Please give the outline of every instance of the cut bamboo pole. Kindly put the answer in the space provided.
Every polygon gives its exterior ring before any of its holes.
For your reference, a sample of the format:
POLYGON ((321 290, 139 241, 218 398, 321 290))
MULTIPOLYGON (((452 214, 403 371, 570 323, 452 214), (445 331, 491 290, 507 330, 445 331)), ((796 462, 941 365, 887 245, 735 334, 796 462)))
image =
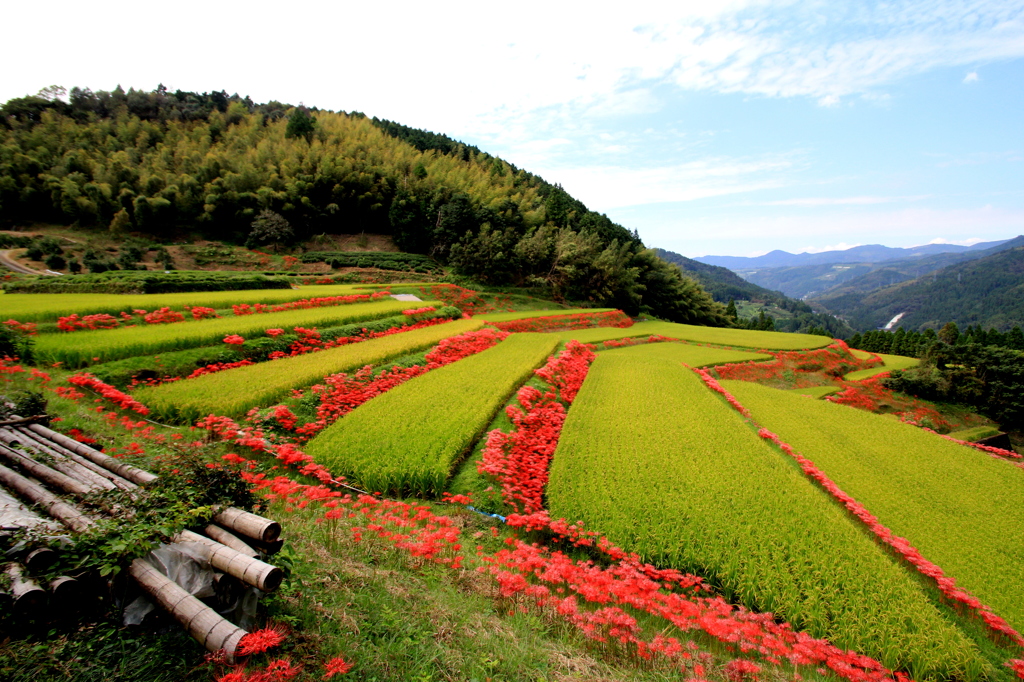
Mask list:
POLYGON ((245 555, 254 558, 258 558, 259 552, 230 532, 214 524, 210 524, 202 530, 208 537, 245 555))
POLYGON ((26 428, 64 447, 133 483, 140 485, 144 485, 158 478, 156 474, 137 468, 113 458, 53 430, 38 424, 30 424, 26 428))
POLYGON ((9 563, 5 571, 11 582, 11 594, 13 598, 15 609, 24 614, 28 615, 36 613, 45 607, 48 601, 48 594, 37 582, 25 575, 20 565, 16 563, 9 563))
POLYGON ((47 547, 39 547, 28 552, 21 560, 22 562, 30 572, 37 573, 44 572, 56 563, 58 557, 58 553, 52 549, 47 547))
POLYGON ((204 536, 185 530, 174 537, 175 542, 193 543, 203 546, 207 553, 209 562, 213 567, 265 592, 269 592, 278 588, 283 580, 284 575, 281 569, 242 553, 204 536))
POLYGON ((39 505, 49 514, 76 532, 83 532, 95 524, 95 519, 85 514, 80 510, 72 505, 65 502, 45 489, 41 484, 20 475, 5 466, 0 465, 0 483, 32 502, 39 505))
POLYGON ((82 601, 85 595, 85 591, 82 583, 73 577, 65 576, 61 576, 49 582, 49 586, 55 605, 58 604, 63 608, 72 609, 78 606, 82 601))
POLYGON ((266 543, 273 543, 281 534, 281 525, 275 521, 230 506, 212 518, 214 522, 238 534, 266 543))
POLYGON ((77 479, 66 475, 55 470, 14 449, 0 445, 0 456, 10 462, 49 485, 80 497, 84 496, 92 492, 93 488, 77 479))
POLYGON ((232 624, 154 568, 143 559, 135 559, 129 569, 129 573, 155 602, 170 613, 188 631, 190 635, 212 653, 223 649, 229 663, 234 663, 239 642, 246 635, 246 631, 232 624))
POLYGON ((77 478, 99 489, 111 490, 116 488, 129 489, 138 488, 135 484, 120 478, 114 474, 70 451, 29 431, 16 430, 15 435, 23 438, 22 444, 47 456, 51 459, 51 466, 61 472, 77 478))

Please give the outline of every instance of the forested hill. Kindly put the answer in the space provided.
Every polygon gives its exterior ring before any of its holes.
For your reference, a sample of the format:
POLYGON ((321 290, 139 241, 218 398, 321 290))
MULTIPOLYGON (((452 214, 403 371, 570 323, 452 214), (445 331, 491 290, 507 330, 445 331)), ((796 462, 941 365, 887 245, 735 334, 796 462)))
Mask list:
POLYGON ((857 329, 866 330, 881 327, 898 314, 905 313, 898 325, 911 331, 929 328, 938 329, 951 320, 961 328, 974 325, 1006 331, 1017 325, 1024 326, 1024 247, 1017 247, 979 259, 950 266, 914 280, 879 289, 869 293, 851 292, 823 296, 819 301, 831 311, 846 319, 857 329))
POLYGON ((164 238, 198 236, 240 243, 246 239, 255 217, 265 209, 281 214, 295 230, 295 242, 317 234, 368 232, 390 234, 402 250, 429 254, 460 273, 489 285, 546 286, 555 297, 618 307, 632 313, 645 310, 674 321, 727 325, 724 309, 696 284, 646 250, 637 234, 590 210, 559 187, 502 160, 443 136, 352 113, 324 111, 272 102, 261 104, 227 93, 172 92, 160 87, 153 91, 94 92, 75 88, 65 103, 50 93, 8 101, 0 110, 0 219, 12 227, 37 222, 70 224, 115 232, 137 231, 164 238))

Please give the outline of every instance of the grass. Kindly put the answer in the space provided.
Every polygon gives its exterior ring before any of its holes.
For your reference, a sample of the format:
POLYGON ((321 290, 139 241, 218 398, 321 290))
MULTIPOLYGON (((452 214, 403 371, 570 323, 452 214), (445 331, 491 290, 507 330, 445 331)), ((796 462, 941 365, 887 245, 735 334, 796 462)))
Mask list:
POLYGON ((730 598, 755 609, 771 612, 800 628, 883 661, 887 666, 910 670, 916 678, 933 675, 975 677, 985 664, 973 643, 941 614, 915 576, 894 561, 782 455, 756 436, 740 416, 708 389, 693 372, 660 357, 612 352, 599 354, 568 416, 552 465, 548 494, 552 518, 582 519, 588 527, 606 533, 613 542, 658 564, 704 575, 730 598))
POLYGON ((38 336, 34 351, 40 363, 51 364, 58 361, 69 367, 80 367, 95 362, 103 362, 138 356, 220 344, 225 336, 235 334, 245 337, 262 336, 267 328, 319 327, 340 325, 358 321, 370 321, 390 316, 408 308, 408 303, 389 299, 378 301, 280 312, 191 321, 162 325, 150 325, 102 330, 89 330, 38 336))
POLYGON ((569 315, 576 315, 609 312, 615 311, 615 308, 574 308, 576 309, 554 310, 538 310, 500 313, 489 313, 475 316, 487 322, 501 322, 542 317, 557 317, 569 315))
POLYGON ((317 383, 330 374, 353 371, 367 365, 376 365, 393 358, 432 346, 445 338, 483 327, 483 322, 474 320, 459 320, 326 350, 233 369, 136 391, 135 397, 149 407, 158 418, 176 422, 190 422, 212 413, 239 417, 253 407, 269 405, 288 395, 290 391, 317 383))
POLYGON ((907 538, 927 559, 939 565, 963 587, 993 609, 1019 631, 1024 629, 1024 577, 1019 569, 1024 561, 1024 521, 1019 512, 1020 500, 1024 499, 1024 475, 1011 464, 897 421, 825 401, 806 401, 794 395, 743 382, 723 383, 753 414, 755 419, 774 432, 822 469, 839 487, 863 504, 898 536, 907 538))
POLYGON ((454 466, 471 448, 504 402, 556 348, 558 340, 550 335, 524 333, 513 335, 492 348, 416 378, 357 408, 307 443, 307 453, 336 472, 355 479, 370 491, 412 491, 428 495, 440 495, 454 466))
POLYGON ((845 381, 859 381, 871 378, 885 372, 889 372, 898 369, 905 369, 917 366, 921 361, 916 358, 878 353, 877 355, 884 360, 884 366, 871 368, 853 372, 844 376, 845 381))
POLYGON ((154 310, 165 306, 180 311, 185 305, 224 308, 237 304, 279 304, 306 298, 336 296, 369 293, 358 285, 319 285, 279 290, 253 290, 151 294, 4 294, 3 299, 4 316, 23 322, 55 321, 60 317, 76 313, 80 315, 104 313, 116 315, 120 312, 130 312, 134 309, 154 310))

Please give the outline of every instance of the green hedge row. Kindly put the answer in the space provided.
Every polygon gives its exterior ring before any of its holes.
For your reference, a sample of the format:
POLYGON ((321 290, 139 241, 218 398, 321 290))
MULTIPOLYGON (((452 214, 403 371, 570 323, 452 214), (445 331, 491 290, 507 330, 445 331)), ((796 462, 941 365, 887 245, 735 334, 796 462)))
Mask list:
POLYGON ((267 277, 261 274, 190 271, 155 272, 127 271, 113 271, 104 273, 57 277, 43 277, 6 283, 3 288, 8 294, 27 293, 88 293, 143 294, 186 292, 267 289, 286 289, 291 287, 291 283, 284 279, 267 277))
POLYGON ((335 268, 344 267, 376 267, 380 269, 425 272, 431 272, 440 269, 439 265, 432 259, 425 255, 401 252, 309 252, 300 257, 304 263, 325 262, 335 268))

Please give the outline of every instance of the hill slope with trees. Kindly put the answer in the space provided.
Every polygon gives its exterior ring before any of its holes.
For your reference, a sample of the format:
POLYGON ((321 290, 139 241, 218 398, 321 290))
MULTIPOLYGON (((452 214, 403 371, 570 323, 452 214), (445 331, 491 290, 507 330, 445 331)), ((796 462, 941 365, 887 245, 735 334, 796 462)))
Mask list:
POLYGON ((961 328, 974 325, 1006 331, 1017 325, 1024 325, 1024 247, 1017 247, 983 258, 953 265, 916 279, 866 293, 854 291, 840 291, 820 297, 816 301, 849 322, 854 328, 865 330, 881 327, 897 315, 904 313, 898 324, 907 330, 939 329, 952 320, 961 328))
POLYGON ((48 94, 8 101, 0 110, 0 215, 11 226, 40 222, 69 224, 121 234, 130 231, 166 238, 198 235, 241 244, 249 236, 254 219, 265 209, 281 215, 292 228, 295 243, 316 234, 370 232, 391 235, 402 250, 429 255, 461 274, 488 285, 545 287, 555 298, 621 308, 630 313, 648 312, 677 322, 729 324, 723 309, 697 285, 645 248, 638 235, 583 205, 559 187, 491 155, 443 136, 352 113, 324 111, 272 102, 261 104, 226 93, 170 92, 160 86, 153 91, 94 92, 74 88, 67 103, 48 94))

